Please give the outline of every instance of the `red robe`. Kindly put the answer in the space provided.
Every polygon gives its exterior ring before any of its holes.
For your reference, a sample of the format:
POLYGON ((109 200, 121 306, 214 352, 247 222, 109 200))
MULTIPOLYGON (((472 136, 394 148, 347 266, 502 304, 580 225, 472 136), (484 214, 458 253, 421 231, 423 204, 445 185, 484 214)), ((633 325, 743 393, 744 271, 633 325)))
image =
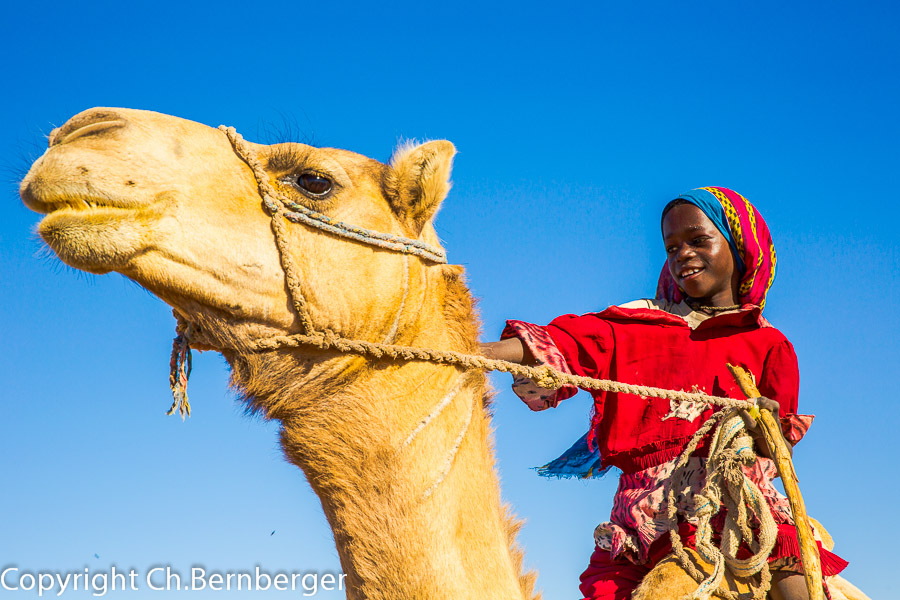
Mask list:
MULTIPOLYGON (((526 343, 539 345, 537 351, 546 354, 549 346, 555 347, 567 371, 576 375, 686 391, 698 390, 711 395, 745 398, 727 368, 727 363, 742 366, 755 375, 761 394, 780 403, 783 422, 796 415, 799 384, 797 362, 793 347, 783 334, 762 319, 758 308, 711 317, 692 329, 684 319, 661 310, 611 307, 602 312, 557 317, 545 328, 510 320, 502 337, 517 335, 527 326, 531 331, 526 343)), ((673 459, 713 411, 712 406, 696 420, 663 419, 670 411, 669 401, 593 390, 594 412, 590 442, 598 444, 605 466, 615 466, 628 474, 673 459)), ((558 390, 552 405, 575 394, 578 389, 568 386, 558 390)), ((708 447, 705 442, 698 455, 704 455, 708 447)))
MULTIPOLYGON (((635 384, 739 398, 745 398, 725 365, 740 365, 755 375, 760 394, 779 402, 782 429, 790 442, 797 443, 813 419, 797 414, 799 378, 796 356, 792 344, 763 318, 758 307, 748 306, 743 310, 710 317, 692 329, 685 319, 665 311, 646 308, 611 307, 599 313, 560 316, 544 327, 518 321, 509 321, 502 337, 519 336, 539 360, 568 373, 635 384)), ((594 409, 589 441, 600 449, 603 467, 614 466, 624 471, 619 493, 634 492, 622 489, 627 476, 673 460, 716 407, 698 408, 690 418, 665 418, 677 408, 666 400, 592 390, 594 409)), ((610 556, 609 550, 596 550, 589 568, 582 576, 582 592, 589 598, 626 597, 649 569, 669 552, 667 537, 641 552, 649 555, 638 564, 610 556)), ((770 561, 798 555, 796 531, 789 516, 780 520, 778 540, 770 561)), ((822 549, 823 569, 828 576, 839 572, 848 564, 841 558, 822 549)), ((568 386, 546 396, 550 407, 578 392, 576 387, 568 386)), ((694 455, 707 456, 710 435, 694 455)), ((688 545, 692 545, 691 528, 685 529, 688 545)))

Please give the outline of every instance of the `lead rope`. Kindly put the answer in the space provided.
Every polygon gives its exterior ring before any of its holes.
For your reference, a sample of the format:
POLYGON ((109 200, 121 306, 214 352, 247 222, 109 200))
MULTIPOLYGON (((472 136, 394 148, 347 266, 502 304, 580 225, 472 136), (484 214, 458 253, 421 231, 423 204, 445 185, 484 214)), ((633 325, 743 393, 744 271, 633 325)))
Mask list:
MULTIPOLYGON (((529 378, 542 388, 557 389, 565 385, 573 385, 583 389, 629 394, 681 402, 708 403, 730 409, 714 413, 694 435, 677 460, 676 471, 684 468, 690 455, 716 423, 727 415, 726 425, 735 424, 736 410, 755 408, 755 401, 708 395, 701 392, 688 392, 566 374, 545 365, 535 367, 458 352, 347 339, 328 329, 317 331, 314 327, 286 241, 284 219, 305 224, 336 235, 389 250, 414 255, 434 263, 447 263, 444 251, 419 241, 348 225, 290 201, 273 188, 263 167, 234 128, 220 126, 239 156, 254 173, 265 208, 272 220, 272 228, 292 306, 299 320, 303 333, 257 340, 252 349, 262 351, 305 346, 380 359, 429 362, 457 366, 467 370, 498 371, 529 378)), ((692 514, 700 519, 703 529, 698 529, 698 552, 715 567, 713 575, 707 578, 690 561, 678 535, 678 514, 671 477, 666 485, 666 513, 669 520, 673 550, 684 568, 700 585, 690 599, 706 599, 714 592, 729 600, 745 598, 721 586, 724 565, 745 577, 762 571, 760 586, 751 586, 753 600, 762 598, 770 584, 767 560, 775 540, 767 532, 758 542, 752 539, 745 508, 749 500, 752 512, 765 524, 773 521, 769 508, 755 484, 740 470, 739 463, 747 461, 753 447, 743 448, 746 435, 720 435, 721 426, 714 436, 721 448, 708 461, 711 471, 703 492, 695 497, 697 504, 692 514), (711 545, 709 520, 718 510, 720 497, 728 509, 728 519, 735 524, 723 534, 724 553, 711 545), (739 561, 734 557, 741 538, 747 541, 757 553, 750 559, 739 561), (716 490, 722 481, 726 483, 727 499, 716 490), (733 448, 735 442, 741 445, 740 451, 733 448)), ((167 415, 177 408, 182 417, 191 415, 186 388, 191 365, 190 341, 202 341, 213 347, 219 345, 201 331, 195 330, 176 312, 177 327, 170 366, 170 382, 175 400, 167 415)))

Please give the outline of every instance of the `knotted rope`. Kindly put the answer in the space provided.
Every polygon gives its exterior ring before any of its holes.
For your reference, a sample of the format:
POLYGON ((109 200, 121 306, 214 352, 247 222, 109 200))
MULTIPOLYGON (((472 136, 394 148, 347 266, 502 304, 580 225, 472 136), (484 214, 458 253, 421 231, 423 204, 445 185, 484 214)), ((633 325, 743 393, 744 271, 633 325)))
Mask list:
MULTIPOLYGON (((239 156, 253 171, 265 209, 271 217, 272 228, 292 306, 299 320, 303 333, 259 339, 249 349, 257 351, 270 351, 282 348, 308 347, 387 360, 422 361, 457 366, 464 370, 500 371, 532 379, 542 388, 557 389, 565 385, 573 385, 586 390, 595 390, 682 402, 705 403, 730 409, 714 413, 694 435, 677 460, 676 471, 667 483, 666 495, 673 549, 684 567, 701 585, 691 598, 704 599, 715 592, 730 600, 737 600, 738 596, 726 589, 719 589, 725 568, 742 577, 762 572, 760 586, 754 590, 753 600, 761 599, 771 583, 766 560, 774 544, 772 515, 760 491, 741 471, 739 466, 755 459, 749 437, 739 433, 743 424, 736 410, 756 408, 755 401, 738 399, 566 374, 545 365, 531 366, 458 352, 349 339, 330 330, 316 331, 300 286, 301 282, 286 242, 284 219, 384 249, 413 255, 434 263, 447 263, 444 251, 419 241, 345 224, 285 198, 271 184, 263 167, 234 128, 220 126, 239 156), (672 482, 706 434, 724 417, 726 423, 716 431, 708 463, 709 477, 703 491, 695 497, 695 508, 685 516, 699 518, 697 549, 715 567, 713 575, 707 578, 693 566, 678 536, 678 514, 672 482), (721 550, 712 545, 709 521, 723 502, 728 514, 721 550), (747 505, 763 525, 760 540, 754 540, 748 521, 747 505), (742 539, 756 552, 750 559, 738 560, 735 553, 742 539)), ((215 348, 222 345, 204 332, 194 329, 176 312, 177 325, 170 366, 170 380, 174 401, 168 413, 191 414, 186 389, 191 366, 190 344, 193 340, 215 348)))
MULTIPOLYGON (((542 388, 557 389, 566 385, 572 385, 583 389, 636 395, 645 398, 658 398, 680 402, 708 403, 728 408, 740 408, 751 410, 755 405, 752 400, 738 399, 711 395, 701 392, 690 392, 581 376, 564 373, 546 365, 531 366, 454 351, 390 344, 345 338, 331 330, 327 329, 310 334, 297 334, 259 339, 249 348, 256 351, 270 351, 282 348, 310 347, 322 350, 370 357, 374 359, 409 361, 418 361, 457 366, 465 370, 499 371, 531 379, 542 388)), ((216 348, 220 343, 199 331, 194 331, 192 339, 216 348)))

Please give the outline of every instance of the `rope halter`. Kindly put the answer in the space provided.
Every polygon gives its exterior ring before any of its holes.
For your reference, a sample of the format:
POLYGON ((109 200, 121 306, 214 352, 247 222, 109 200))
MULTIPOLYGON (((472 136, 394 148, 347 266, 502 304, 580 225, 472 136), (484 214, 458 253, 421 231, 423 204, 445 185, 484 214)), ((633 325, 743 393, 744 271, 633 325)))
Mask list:
MULTIPOLYGON (((287 246, 285 220, 350 240, 393 252, 416 256, 431 263, 446 264, 448 259, 443 249, 418 240, 373 230, 342 222, 293 201, 274 188, 265 169, 249 145, 234 127, 221 125, 217 128, 225 134, 238 157, 246 163, 253 173, 264 208, 272 219, 272 228, 292 306, 302 326, 302 333, 289 337, 293 343, 279 343, 280 338, 257 340, 256 350, 263 351, 289 345, 308 344, 324 349, 337 346, 344 352, 353 350, 339 347, 338 341, 356 342, 356 340, 346 340, 330 330, 317 331, 312 321, 306 301, 300 289, 301 282, 287 246)), ((202 333, 195 330, 176 312, 177 328, 170 366, 170 384, 174 400, 167 414, 171 415, 177 410, 183 419, 191 413, 186 390, 190 367, 190 341, 202 337, 202 333)), ((408 264, 404 282, 408 286, 408 264)))
POLYGON ((383 233, 335 220, 324 214, 292 201, 276 190, 270 183, 268 175, 241 135, 234 128, 221 125, 217 128, 225 133, 237 154, 251 169, 257 182, 265 209, 271 215, 281 214, 290 221, 301 224, 355 241, 396 252, 414 255, 434 263, 447 264, 447 258, 444 250, 421 241, 393 234, 383 233))
MULTIPOLYGON (((688 392, 566 374, 544 365, 531 366, 452 351, 398 345, 345 338, 328 329, 317 330, 310 319, 304 298, 300 292, 300 281, 285 240, 285 220, 304 224, 319 230, 387 250, 417 256, 432 263, 443 264, 447 262, 444 250, 420 241, 350 225, 291 201, 273 187, 264 168, 241 135, 232 127, 220 126, 238 155, 251 169, 257 182, 263 205, 271 218, 273 231, 292 304, 303 327, 302 333, 258 339, 252 347, 257 351, 271 351, 279 348, 307 346, 370 357, 409 361, 422 361, 458 366, 466 370, 500 371, 533 379, 544 388, 555 389, 565 385, 574 385, 586 390, 599 390, 672 400, 713 404, 729 408, 749 408, 753 405, 749 401, 710 395, 700 392, 688 392)), ((176 312, 178 340, 172 354, 177 353, 179 358, 172 360, 183 372, 190 341, 203 335, 188 326, 176 312)), ((186 376, 172 378, 176 401, 173 410, 186 395, 176 387, 186 382, 186 376)))

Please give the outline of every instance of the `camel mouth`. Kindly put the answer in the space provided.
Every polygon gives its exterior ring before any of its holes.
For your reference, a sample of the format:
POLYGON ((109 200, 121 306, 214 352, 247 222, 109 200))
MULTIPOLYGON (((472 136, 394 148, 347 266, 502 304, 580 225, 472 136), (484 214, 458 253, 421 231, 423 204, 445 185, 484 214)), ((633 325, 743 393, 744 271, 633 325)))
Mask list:
POLYGON ((132 260, 145 250, 144 228, 134 210, 99 205, 94 209, 86 199, 84 203, 76 202, 74 206, 68 203, 54 203, 53 208, 38 223, 36 232, 55 254, 67 265, 90 273, 103 274, 112 271, 125 272, 132 260))
POLYGON ((29 185, 27 190, 23 190, 22 197, 28 207, 43 216, 37 226, 36 232, 61 260, 72 267, 93 273, 102 274, 113 270, 122 272, 145 248, 147 223, 156 222, 160 206, 165 198, 157 198, 150 202, 140 204, 110 197, 79 186, 66 186, 65 190, 54 186, 40 185, 40 179, 37 185, 29 185))
POLYGON ((83 212, 92 212, 105 209, 120 210, 130 208, 113 202, 106 198, 101 199, 97 198, 64 196, 58 198, 34 200, 26 204, 33 210, 41 214, 48 215, 62 211, 83 212))
POLYGON ((135 202, 100 192, 95 187, 85 183, 68 182, 62 186, 59 181, 53 181, 39 176, 32 179, 26 179, 20 189, 20 195, 24 204, 30 209, 40 214, 47 215, 64 210, 76 212, 95 211, 106 209, 123 210, 139 208, 135 202))

